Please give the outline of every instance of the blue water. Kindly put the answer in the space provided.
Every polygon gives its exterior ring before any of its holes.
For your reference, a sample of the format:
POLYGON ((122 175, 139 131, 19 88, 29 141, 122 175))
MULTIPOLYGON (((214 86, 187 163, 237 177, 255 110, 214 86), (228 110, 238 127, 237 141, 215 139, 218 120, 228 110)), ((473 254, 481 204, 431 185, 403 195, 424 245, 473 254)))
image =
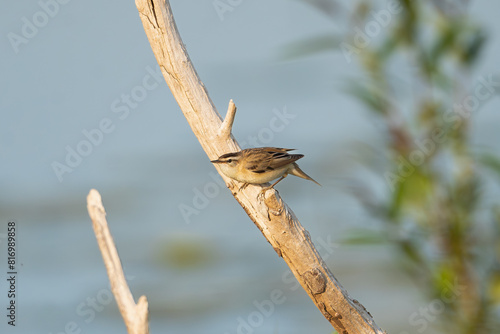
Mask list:
MULTIPOLYGON (((41 5, 35 1, 5 3, 0 19, 2 60, 0 143, 0 233, 5 233, 8 219, 14 219, 18 226, 18 307, 16 331, 26 333, 125 333, 125 328, 109 290, 109 284, 86 210, 86 197, 91 187, 100 190, 107 213, 107 217, 135 298, 145 294, 149 299, 151 333, 166 332, 207 333, 277 333, 332 332, 331 327, 287 273, 287 268, 220 182, 164 82, 155 78, 157 66, 133 2, 111 1, 73 1, 53 8, 44 25, 41 5), (9 41, 9 33, 22 35, 24 18, 33 22, 35 16, 41 27, 15 48, 9 41), (54 166, 68 165, 68 160, 73 166, 55 173, 54 166), (206 196, 197 206, 193 202, 200 192, 206 196), (196 208, 188 216, 180 211, 185 207, 196 208), (86 153, 79 160, 72 151, 86 153), (136 98, 127 105, 127 96, 136 98)), ((233 134, 245 148, 252 144, 291 147, 306 155, 300 166, 324 187, 291 176, 278 185, 278 190, 306 227, 337 278, 374 316, 378 324, 389 331, 414 330, 408 323, 408 316, 423 302, 406 276, 399 272, 388 247, 345 247, 335 243, 350 229, 370 226, 373 219, 364 212, 360 204, 347 193, 357 143, 382 144, 380 129, 358 103, 341 91, 347 77, 358 75, 356 64, 348 64, 340 53, 323 53, 299 60, 283 61, 279 56, 285 45, 305 37, 337 30, 337 24, 299 1, 243 1, 220 18, 211 1, 193 4, 179 1, 172 4, 177 23, 194 64, 220 113, 225 113, 229 99, 233 99, 238 108, 233 134)), ((500 23, 496 16, 499 4, 475 4, 469 9, 489 30, 491 39, 476 73, 487 75, 498 70, 500 23)), ((474 141, 498 151, 498 97, 484 105, 474 122, 474 141)), ((402 82, 401 89, 411 91, 410 70, 403 68, 395 74, 402 82)), ((4 279, 0 285, 0 310, 7 302, 4 279)), ((1 315, 0 331, 14 332, 1 315)), ((5 244, 2 238, 1 270, 5 273, 5 244)), ((370 176, 375 187, 386 187, 377 176, 370 176)))

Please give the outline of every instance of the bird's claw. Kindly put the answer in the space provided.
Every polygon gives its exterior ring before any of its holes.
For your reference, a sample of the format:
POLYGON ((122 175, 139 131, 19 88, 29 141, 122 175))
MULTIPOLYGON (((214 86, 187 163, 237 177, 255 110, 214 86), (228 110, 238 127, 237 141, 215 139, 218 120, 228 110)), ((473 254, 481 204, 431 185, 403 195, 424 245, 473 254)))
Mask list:
POLYGON ((239 187, 238 191, 241 191, 245 189, 249 184, 250 183, 244 183, 239 187))

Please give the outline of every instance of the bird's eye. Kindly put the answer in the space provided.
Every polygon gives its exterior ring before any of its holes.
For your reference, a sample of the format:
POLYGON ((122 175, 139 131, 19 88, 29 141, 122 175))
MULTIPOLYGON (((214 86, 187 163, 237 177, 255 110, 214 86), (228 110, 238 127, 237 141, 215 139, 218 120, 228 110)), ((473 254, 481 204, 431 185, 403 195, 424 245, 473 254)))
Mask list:
POLYGON ((227 162, 230 163, 232 162, 232 159, 228 159, 227 162))

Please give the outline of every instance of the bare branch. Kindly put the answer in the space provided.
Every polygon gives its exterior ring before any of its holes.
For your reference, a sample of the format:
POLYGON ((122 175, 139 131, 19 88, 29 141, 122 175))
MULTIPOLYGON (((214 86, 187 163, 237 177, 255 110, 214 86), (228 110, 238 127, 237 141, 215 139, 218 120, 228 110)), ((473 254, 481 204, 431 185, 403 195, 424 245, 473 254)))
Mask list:
POLYGON ((129 334, 149 334, 148 319, 148 303, 145 296, 140 297, 137 306, 135 303, 125 278, 120 259, 106 221, 106 213, 102 203, 101 197, 97 190, 92 189, 87 197, 87 206, 90 217, 92 221, 95 234, 106 268, 111 285, 111 288, 117 302, 118 307, 126 325, 129 334))
MULTIPOLYGON (((218 171, 221 175, 237 200, 277 253, 285 260, 295 277, 325 317, 339 333, 383 333, 363 306, 357 301, 352 299, 329 270, 312 243, 308 232, 302 227, 292 211, 282 200, 278 193, 273 190, 266 191, 264 200, 258 200, 262 186, 249 186, 239 192, 232 181, 218 171)), ((168 0, 135 0, 147 36, 156 58, 168 85, 193 131, 211 161, 224 153, 238 151, 240 147, 235 140, 219 135, 221 132, 227 134, 228 130, 221 131, 222 121, 195 70, 179 35, 168 0)), ((227 118, 223 129, 230 129, 231 118, 227 118)), ((235 117, 229 113, 228 117, 235 117)))

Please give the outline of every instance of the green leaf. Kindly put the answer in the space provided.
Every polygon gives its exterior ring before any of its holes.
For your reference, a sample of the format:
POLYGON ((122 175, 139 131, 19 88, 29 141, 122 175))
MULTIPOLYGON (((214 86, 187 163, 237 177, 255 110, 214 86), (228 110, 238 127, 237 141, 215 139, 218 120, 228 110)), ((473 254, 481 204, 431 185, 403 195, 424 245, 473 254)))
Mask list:
POLYGON ((370 109, 384 116, 387 110, 388 102, 385 94, 381 90, 380 88, 374 85, 370 84, 361 83, 360 80, 351 80, 349 85, 346 90, 349 93, 356 97, 370 109))
POLYGON ((389 242, 387 236, 378 231, 372 231, 364 229, 355 229, 350 231, 349 231, 347 236, 342 239, 341 243, 345 245, 375 245, 389 242))
POLYGON ((478 58, 478 56, 483 48, 487 39, 487 36, 485 32, 481 30, 477 30, 463 42, 463 51, 461 57, 462 61, 468 66, 471 66, 478 58))
POLYGON ((294 42, 287 45, 281 53, 280 59, 288 60, 301 58, 315 54, 319 53, 333 50, 338 49, 343 40, 337 36, 330 34, 327 34, 314 37, 307 38, 300 41, 294 42))
POLYGON ((418 216, 424 214, 421 209, 426 208, 430 197, 432 196, 435 184, 431 174, 424 171, 421 166, 414 166, 401 156, 399 160, 394 162, 396 164, 395 173, 402 168, 402 163, 407 164, 405 168, 411 168, 406 173, 406 175, 398 175, 399 177, 398 182, 393 193, 391 204, 389 211, 389 217, 396 220, 402 215, 418 216))
POLYGON ((500 158, 494 155, 486 153, 487 154, 482 154, 479 158, 480 163, 495 173, 500 177, 500 158))

